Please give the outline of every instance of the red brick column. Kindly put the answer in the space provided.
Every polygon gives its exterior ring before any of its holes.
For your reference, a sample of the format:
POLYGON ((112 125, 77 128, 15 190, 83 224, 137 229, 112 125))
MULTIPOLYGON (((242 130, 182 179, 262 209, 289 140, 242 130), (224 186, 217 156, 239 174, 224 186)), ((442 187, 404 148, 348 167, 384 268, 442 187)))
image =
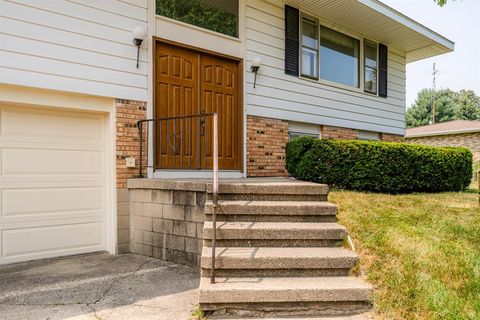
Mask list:
POLYGON ((398 135, 385 133, 381 133, 380 136, 380 140, 386 142, 402 142, 404 138, 402 137, 404 136, 398 135))
POLYGON ((247 176, 252 177, 264 177, 287 176, 287 172, 285 168, 285 147, 288 140, 288 121, 280 120, 253 116, 247 115, 247 176))
MULTIPOLYGON (((147 106, 146 102, 128 100, 116 99, 116 157, 117 201, 117 244, 119 253, 130 252, 130 234, 129 198, 126 186, 126 180, 134 177, 138 174, 139 146, 138 130, 136 126, 137 121, 146 118, 146 112, 147 106), (124 160, 128 157, 135 157, 136 163, 136 168, 127 168, 124 160)), ((146 164, 146 152, 143 160, 146 164)))
POLYGON ((358 136, 358 131, 354 129, 346 128, 331 126, 325 126, 325 125, 321 127, 321 138, 324 139, 337 139, 356 140, 358 136))
MULTIPOLYGON (((138 130, 136 126, 137 121, 146 118, 146 110, 147 106, 146 102, 128 100, 116 99, 116 166, 117 188, 126 188, 126 180, 135 177, 138 173, 139 147, 138 130), (128 157, 134 157, 136 161, 136 168, 127 168, 124 160, 128 157)), ((143 163, 146 164, 146 147, 144 151, 143 163)))

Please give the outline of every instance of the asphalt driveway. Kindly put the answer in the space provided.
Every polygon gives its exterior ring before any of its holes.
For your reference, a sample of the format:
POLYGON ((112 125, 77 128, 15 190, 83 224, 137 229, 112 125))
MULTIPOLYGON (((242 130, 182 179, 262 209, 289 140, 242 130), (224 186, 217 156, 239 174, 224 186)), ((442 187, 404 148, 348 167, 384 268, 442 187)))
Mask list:
POLYGON ((39 261, 5 266, 0 266, 0 319, 18 319, 83 319, 140 319, 145 320, 152 319, 185 320, 190 318, 190 313, 196 301, 199 278, 198 272, 193 269, 147 257, 132 254, 114 255, 102 253, 39 261))

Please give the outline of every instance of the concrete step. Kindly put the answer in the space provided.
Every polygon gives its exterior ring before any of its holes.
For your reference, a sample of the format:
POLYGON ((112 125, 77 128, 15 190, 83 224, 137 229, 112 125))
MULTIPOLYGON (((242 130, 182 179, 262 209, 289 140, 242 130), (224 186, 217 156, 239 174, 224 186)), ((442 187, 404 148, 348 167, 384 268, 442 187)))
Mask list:
MULTIPOLYGON (((307 316, 308 317, 303 316, 299 317, 286 317, 262 318, 262 320, 371 320, 375 319, 375 315, 373 312, 363 313, 364 314, 345 316, 322 316, 318 317, 314 316, 313 317, 307 316)), ((220 316, 212 316, 208 319, 223 320, 258 320, 258 318, 242 317, 243 318, 232 316, 224 316, 218 315, 220 316)))
MULTIPOLYGON (((327 185, 319 184, 308 182, 299 181, 292 179, 249 179, 248 181, 242 180, 225 180, 219 183, 219 199, 254 200, 262 200, 281 201, 285 200, 294 201, 326 201, 329 189, 327 185)), ((207 191, 211 198, 212 184, 207 184, 207 191)))
MULTIPOLYGON (((350 270, 354 267, 357 262, 358 258, 356 254, 350 250, 342 248, 302 247, 285 248, 271 247, 259 248, 243 247, 217 247, 215 263, 216 275, 222 277, 295 277, 306 276, 310 277, 315 276, 347 276, 350 270)), ((211 271, 212 255, 211 247, 203 247, 201 263, 202 273, 203 276, 209 276, 211 271)))
MULTIPOLYGON (((218 221, 216 234, 217 238, 217 246, 222 247, 310 247, 341 246, 343 240, 347 234, 346 228, 334 222, 319 223, 313 222, 222 222, 218 221)), ((203 236, 204 238, 204 245, 210 248, 212 236, 212 222, 207 220, 204 224, 203 236)))
POLYGON ((270 315, 279 316, 314 316, 351 315, 366 312, 370 307, 371 286, 361 279, 352 277, 311 277, 261 278, 217 278, 215 284, 211 284, 209 278, 203 277, 201 279, 199 296, 200 308, 205 311, 231 315, 240 315, 244 317, 266 317, 270 315))
MULTIPOLYGON (((323 201, 256 201, 234 200, 219 200, 217 211, 217 220, 222 221, 265 221, 292 222, 336 222, 337 207, 333 204, 323 201)), ((211 222, 214 207, 212 201, 208 200, 205 205, 206 220, 211 222)))

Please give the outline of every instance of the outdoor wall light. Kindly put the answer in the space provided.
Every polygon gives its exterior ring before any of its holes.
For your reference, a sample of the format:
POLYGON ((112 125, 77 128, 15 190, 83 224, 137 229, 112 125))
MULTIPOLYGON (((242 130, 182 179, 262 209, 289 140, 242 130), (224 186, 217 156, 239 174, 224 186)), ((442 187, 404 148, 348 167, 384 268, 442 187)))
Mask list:
POLYGON ((146 38, 147 34, 145 27, 141 26, 135 26, 132 32, 133 36, 133 43, 137 48, 137 63, 136 65, 138 70, 139 66, 139 58, 140 48, 143 41, 146 38))
POLYGON ((257 73, 259 69, 262 64, 262 61, 260 57, 254 57, 253 61, 252 62, 250 70, 254 73, 254 87, 253 85, 254 89, 256 85, 256 81, 257 73))

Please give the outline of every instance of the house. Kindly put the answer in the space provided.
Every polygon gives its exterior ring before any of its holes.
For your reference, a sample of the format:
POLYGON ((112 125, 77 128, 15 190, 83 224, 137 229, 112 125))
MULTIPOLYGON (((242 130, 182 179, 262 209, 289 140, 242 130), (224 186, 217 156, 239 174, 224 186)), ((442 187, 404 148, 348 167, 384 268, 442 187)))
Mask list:
MULTIPOLYGON (((139 160, 143 160, 149 178, 208 177, 211 164, 210 141, 203 132, 195 142, 198 148, 187 148, 188 157, 196 163, 203 157, 200 165, 190 166, 181 158, 182 168, 175 166, 183 135, 171 128, 144 131, 143 139, 138 138, 137 120, 218 112, 221 176, 233 178, 271 176, 285 176, 284 147, 290 136, 311 135, 326 138, 396 140, 405 134, 405 67, 408 63, 453 51, 453 42, 376 0, 224 0, 101 0, 42 1, 38 0, 0 0, 0 135, 1 163, 0 264, 96 251, 121 252, 131 250, 132 227, 127 180, 138 175, 139 160), (170 140, 153 142, 165 131, 170 140), (145 140, 144 153, 139 157, 139 142, 145 140)), ((210 130, 210 124, 183 123, 182 128, 210 130)))
POLYGON ((480 121, 466 120, 454 120, 450 121, 406 129, 405 142, 411 143, 422 144, 433 146, 441 146, 464 147, 468 148, 472 151, 474 163, 480 160, 480 121))

